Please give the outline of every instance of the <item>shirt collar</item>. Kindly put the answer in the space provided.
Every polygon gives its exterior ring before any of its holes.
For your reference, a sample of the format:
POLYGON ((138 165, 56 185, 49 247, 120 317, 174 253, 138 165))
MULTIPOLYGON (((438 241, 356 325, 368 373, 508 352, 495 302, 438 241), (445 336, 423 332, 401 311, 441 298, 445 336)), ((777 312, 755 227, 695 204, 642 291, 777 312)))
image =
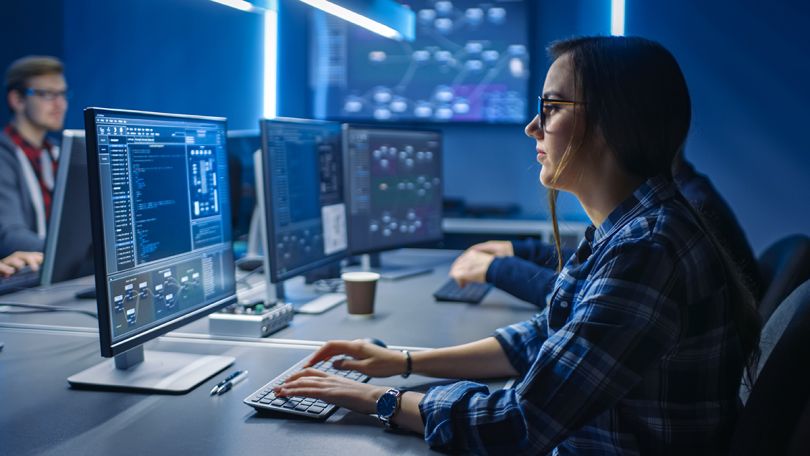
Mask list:
POLYGON ((52 145, 46 136, 43 140, 43 143, 41 149, 33 145, 23 137, 12 123, 9 123, 5 129, 5 133, 18 145, 25 150, 27 148, 31 150, 47 150, 50 154, 52 151, 52 145))
MULTIPOLYGON (((658 204, 662 201, 666 200, 677 194, 677 189, 670 178, 661 175, 651 178, 642 183, 633 193, 613 210, 598 228, 593 228, 591 244, 593 249, 607 238, 645 210, 658 204)), ((586 240, 588 234, 586 231, 586 240)))

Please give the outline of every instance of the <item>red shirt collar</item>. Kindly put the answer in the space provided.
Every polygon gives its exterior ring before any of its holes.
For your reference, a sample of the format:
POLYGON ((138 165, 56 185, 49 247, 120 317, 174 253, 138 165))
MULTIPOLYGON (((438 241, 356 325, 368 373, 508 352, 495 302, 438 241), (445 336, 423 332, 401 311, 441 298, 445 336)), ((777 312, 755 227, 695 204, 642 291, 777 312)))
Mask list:
POLYGON ((52 155, 53 146, 47 138, 47 137, 43 140, 43 144, 41 148, 39 148, 33 145, 22 136, 13 124, 9 123, 5 128, 4 131, 12 140, 16 144, 25 151, 26 149, 31 150, 46 150, 52 155))

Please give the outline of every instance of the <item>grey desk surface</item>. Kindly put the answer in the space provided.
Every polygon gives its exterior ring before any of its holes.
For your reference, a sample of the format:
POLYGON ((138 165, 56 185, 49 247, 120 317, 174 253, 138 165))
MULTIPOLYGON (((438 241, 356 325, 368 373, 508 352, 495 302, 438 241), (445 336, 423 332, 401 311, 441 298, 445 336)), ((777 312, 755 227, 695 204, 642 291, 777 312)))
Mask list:
MULTIPOLYGON (((435 347, 462 343, 490 335, 495 328, 531 317, 538 309, 495 289, 478 305, 435 302, 430 294, 444 281, 454 252, 415 252, 394 257, 406 263, 418 257, 435 265, 433 273, 379 284, 375 318, 359 320, 348 317, 344 305, 317 316, 297 315, 291 326, 265 339, 210 338, 206 318, 147 344, 146 349, 235 356, 237 360, 233 368, 250 370, 250 378, 221 397, 210 398, 207 391, 225 375, 221 373, 186 395, 171 396, 71 390, 65 378, 101 361, 98 345, 97 322, 92 317, 71 313, 0 314, 0 340, 5 343, 0 362, 0 454, 201 454, 424 454, 430 451, 419 436, 384 433, 375 418, 340 410, 324 423, 260 416, 241 402, 243 398, 311 352, 316 342, 336 338, 379 337, 392 346, 435 347)), ((74 300, 74 292, 93 283, 88 278, 43 289, 35 289, 0 297, 1 301, 61 305, 95 311, 95 302, 74 300)), ((384 385, 404 385, 401 378, 372 380, 384 385)), ((424 385, 431 380, 414 376, 404 386, 424 385)))
MULTIPOLYGON (((370 319, 349 317, 344 304, 319 315, 296 315, 290 326, 273 334, 269 338, 312 341, 371 337, 380 338, 390 345, 434 348, 472 341, 491 335, 496 328, 529 318, 538 311, 536 307, 494 288, 479 305, 436 302, 431 295, 447 278, 450 262, 458 252, 437 250, 413 250, 385 256, 384 261, 391 260, 399 264, 430 264, 434 267, 431 273, 394 281, 379 281, 374 316, 370 319)), ((58 305, 93 311, 97 308, 94 300, 75 300, 74 292, 93 284, 89 277, 48 287, 28 290, 0 297, 0 306, 5 302, 14 302, 58 305)), ((0 314, 0 325, 51 325, 97 329, 97 321, 88 316, 74 313, 54 312, 17 315, 0 314)), ((205 318, 181 328, 176 332, 208 335, 208 322, 205 318)))
MULTIPOLYGON (((211 397, 207 393, 226 373, 218 374, 188 394, 178 396, 77 390, 71 389, 66 382, 67 377, 99 362, 96 334, 83 332, 0 328, 0 338, 7 344, 0 356, 0 396, 3 400, 0 415, 0 454, 84 455, 89 454, 141 455, 316 454, 424 454, 430 451, 420 436, 413 434, 402 435, 384 432, 376 418, 340 409, 324 423, 260 415, 242 403, 243 399, 296 361, 311 353, 305 346, 287 347, 226 341, 205 342, 167 337, 147 344, 147 349, 205 354, 223 354, 236 357, 237 361, 228 371, 238 368, 250 370, 249 378, 224 395, 211 397)), ((402 385, 402 378, 372 380, 384 385, 402 385)), ((412 386, 428 380, 408 379, 412 386)))

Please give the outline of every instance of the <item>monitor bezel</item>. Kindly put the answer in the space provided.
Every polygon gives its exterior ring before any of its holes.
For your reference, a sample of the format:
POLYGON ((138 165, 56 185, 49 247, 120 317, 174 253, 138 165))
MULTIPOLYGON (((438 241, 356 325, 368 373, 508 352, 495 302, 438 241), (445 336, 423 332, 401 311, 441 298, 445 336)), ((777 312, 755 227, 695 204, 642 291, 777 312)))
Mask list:
MULTIPOLYGON (((342 123, 343 150, 344 188, 347 207, 347 222, 349 233, 349 247, 350 255, 372 254, 436 242, 442 241, 444 237, 443 228, 437 237, 402 243, 391 246, 381 247, 374 247, 367 249, 360 249, 353 245, 351 234, 354 228, 354 222, 351 213, 350 189, 348 184, 350 177, 349 156, 348 152, 349 130, 354 129, 360 129, 382 131, 421 132, 437 134, 439 141, 440 160, 438 161, 442 201, 444 194, 444 141, 442 129, 433 128, 390 126, 382 124, 352 123, 342 123)), ((439 203, 439 214, 440 224, 444 217, 443 204, 439 203)))
POLYGON ((64 129, 62 133, 62 141, 60 147, 58 166, 53 193, 52 207, 43 255, 43 260, 40 277, 40 285, 47 286, 53 284, 53 275, 56 268, 59 231, 61 227, 65 194, 67 186, 67 180, 70 174, 70 166, 73 159, 72 148, 75 139, 80 138, 86 141, 85 131, 78 129, 64 129))
MULTIPOLYGON (((271 161, 269 156, 267 132, 268 126, 273 124, 290 125, 294 126, 299 125, 317 127, 331 126, 336 127, 338 138, 338 150, 341 155, 341 167, 346 163, 343 157, 342 126, 339 122, 308 119, 278 117, 271 119, 260 119, 261 141, 263 206, 261 209, 264 222, 266 238, 265 251, 269 265, 269 275, 271 283, 279 283, 299 275, 341 260, 348 257, 352 245, 348 243, 347 248, 310 263, 288 270, 282 274, 279 270, 276 260, 276 245, 275 240, 276 231, 273 217, 274 201, 272 194, 271 175, 271 161)), ((348 205, 346 201, 345 182, 343 182, 343 191, 341 195, 346 210, 347 230, 347 243, 348 241, 348 205)), ((342 170, 340 180, 344 179, 345 174, 342 170)))
MULTIPOLYGON (((230 270, 234 276, 234 286, 232 294, 193 311, 181 315, 171 320, 126 337, 114 343, 110 322, 112 318, 108 299, 107 272, 104 237, 104 226, 102 210, 96 119, 97 114, 120 115, 133 115, 154 116, 193 120, 201 120, 222 123, 227 136, 227 119, 223 117, 216 117, 93 107, 89 107, 84 109, 85 132, 88 166, 88 178, 90 194, 91 227, 94 248, 95 278, 101 356, 106 357, 113 357, 173 330, 196 320, 236 302, 235 264, 230 270)), ((230 223, 229 216, 225 222, 230 223)))

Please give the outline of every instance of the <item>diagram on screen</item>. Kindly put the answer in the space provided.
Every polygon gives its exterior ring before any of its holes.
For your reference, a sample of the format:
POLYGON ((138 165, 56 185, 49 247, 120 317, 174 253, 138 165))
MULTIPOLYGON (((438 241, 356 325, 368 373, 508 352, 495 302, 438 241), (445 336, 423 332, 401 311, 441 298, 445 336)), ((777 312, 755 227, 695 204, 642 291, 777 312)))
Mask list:
POLYGON ((527 47, 526 8, 523 1, 507 0, 485 2, 469 0, 446 1, 422 0, 406 3, 417 13, 416 37, 413 42, 400 42, 387 39, 327 15, 315 14, 313 31, 316 51, 312 63, 316 116, 323 118, 393 121, 401 120, 439 122, 453 121, 510 123, 525 121, 529 55, 527 47))

